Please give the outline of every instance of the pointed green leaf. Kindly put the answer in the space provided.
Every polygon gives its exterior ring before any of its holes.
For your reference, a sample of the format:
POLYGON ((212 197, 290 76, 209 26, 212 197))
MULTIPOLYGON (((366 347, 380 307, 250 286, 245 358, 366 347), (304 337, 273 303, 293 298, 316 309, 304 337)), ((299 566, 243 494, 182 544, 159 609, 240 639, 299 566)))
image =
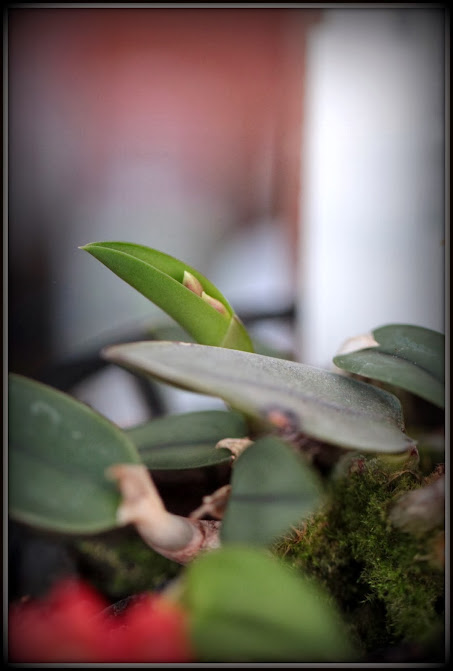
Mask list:
POLYGON ((274 437, 267 437, 258 440, 244 451, 234 465, 231 482, 232 488, 221 529, 221 538, 224 543, 231 542, 260 545, 269 545, 288 530, 314 511, 321 501, 321 485, 312 469, 285 443, 274 437))
POLYGON ((416 326, 401 324, 392 324, 374 330, 372 334, 376 345, 364 348, 358 343, 359 348, 337 356, 332 360, 336 366, 355 374, 382 381, 407 390, 440 407, 445 407, 445 336, 439 332, 416 326))
MULTIPOLYGON (((177 324, 173 322, 159 325, 153 325, 147 328, 143 337, 148 337, 153 340, 179 341, 194 342, 186 332, 177 324)), ((259 339, 254 337, 253 339, 254 351, 259 354, 287 359, 294 360, 294 354, 287 349, 282 349, 259 339)))
POLYGON ((133 445, 121 431, 105 418, 71 397, 48 386, 18 375, 9 375, 9 513, 16 520, 53 531, 83 533, 99 532, 116 526, 116 512, 120 499, 116 485, 105 477, 105 469, 113 463, 139 463, 140 459, 133 445))
POLYGON ((202 467, 231 462, 231 452, 224 448, 216 449, 215 444, 225 438, 240 438, 246 436, 248 429, 244 417, 238 413, 214 410, 172 415, 155 419, 143 425, 127 430, 127 434, 139 451, 142 462, 150 469, 156 470, 163 469, 182 469, 202 467))
POLYGON ((289 420, 299 430, 305 434, 326 442, 350 448, 381 452, 400 452, 415 443, 405 435, 400 402, 395 396, 374 386, 313 367, 281 359, 250 353, 186 343, 158 342, 140 342, 113 346, 103 350, 104 357, 112 361, 179 387, 204 394, 220 397, 233 408, 240 411, 269 428, 269 413, 276 408, 288 414, 289 420))
POLYGON ((199 343, 249 351, 253 351, 251 340, 245 328, 226 299, 214 285, 198 271, 175 258, 154 249, 132 243, 120 242, 96 242, 81 247, 100 261, 117 275, 170 315, 174 319, 199 343), (207 296, 207 300, 190 288, 196 288, 199 282, 207 296), (209 301, 210 297, 224 307, 224 313, 219 312, 209 301))
POLYGON ((183 602, 189 613, 191 639, 201 662, 267 663, 341 662, 354 661, 356 655, 340 616, 319 585, 290 569, 279 560, 262 551, 238 545, 223 548, 200 557, 187 567, 183 580, 183 602))

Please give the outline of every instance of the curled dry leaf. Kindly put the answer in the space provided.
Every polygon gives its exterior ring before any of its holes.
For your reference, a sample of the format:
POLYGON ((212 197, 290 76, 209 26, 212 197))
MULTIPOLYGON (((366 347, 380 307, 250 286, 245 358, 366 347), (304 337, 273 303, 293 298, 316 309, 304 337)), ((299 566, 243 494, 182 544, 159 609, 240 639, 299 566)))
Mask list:
POLYGON ((389 518, 392 524, 404 531, 414 534, 422 534, 432 530, 443 523, 445 514, 445 476, 440 476, 430 484, 421 488, 412 491, 402 496, 394 505, 389 514, 389 518))
POLYGON ((227 504, 231 493, 231 485, 227 484, 218 489, 210 495, 204 496, 202 500, 202 505, 200 506, 190 514, 190 519, 199 519, 207 514, 218 519, 222 519, 227 504))
POLYGON ((144 465, 116 464, 107 469, 107 476, 117 481, 123 499, 117 511, 117 520, 120 525, 133 524, 144 541, 157 552, 171 560, 183 564, 188 563, 202 551, 216 548, 220 545, 219 536, 219 521, 193 520, 169 513, 166 509, 162 500, 147 469, 144 465))
POLYGON ((246 449, 254 442, 248 438, 225 438, 217 442, 215 446, 216 449, 227 449, 231 452, 233 460, 238 458, 242 453, 246 449))
POLYGON ((372 347, 379 346, 379 344, 374 337, 372 332, 353 337, 346 340, 342 345, 338 351, 336 355, 351 353, 363 349, 372 347))

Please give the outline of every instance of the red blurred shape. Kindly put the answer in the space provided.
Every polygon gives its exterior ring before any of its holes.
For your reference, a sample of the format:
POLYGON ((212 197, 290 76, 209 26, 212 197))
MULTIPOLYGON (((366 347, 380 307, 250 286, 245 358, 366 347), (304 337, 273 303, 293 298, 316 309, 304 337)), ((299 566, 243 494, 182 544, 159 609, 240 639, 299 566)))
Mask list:
POLYGON ((44 600, 19 602, 10 606, 8 639, 9 645, 9 661, 26 663, 115 662, 119 663, 138 662, 180 663, 194 661, 190 645, 186 616, 179 606, 153 594, 145 595, 118 615, 107 614, 105 601, 92 588, 80 581, 72 579, 59 583, 44 600))

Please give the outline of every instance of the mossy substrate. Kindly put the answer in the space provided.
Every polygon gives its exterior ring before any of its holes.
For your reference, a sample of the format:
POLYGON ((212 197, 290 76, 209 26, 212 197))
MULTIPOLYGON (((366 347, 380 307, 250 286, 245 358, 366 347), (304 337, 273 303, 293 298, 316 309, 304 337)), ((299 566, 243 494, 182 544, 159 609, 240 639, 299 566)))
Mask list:
POLYGON ((78 541, 74 549, 81 573, 86 576, 94 586, 113 602, 146 591, 155 591, 165 586, 169 580, 177 576, 181 569, 180 565, 167 559, 154 551, 143 541, 133 528, 126 528, 92 538, 88 538, 78 541))
POLYGON ((325 505, 300 528, 274 546, 273 551, 292 566, 322 583, 341 610, 350 628, 351 636, 362 651, 365 658, 378 650, 387 650, 393 647, 414 647, 423 659, 433 656, 440 660, 444 652, 442 648, 444 616, 443 520, 428 532, 419 534, 407 533, 392 526, 388 518, 389 510, 403 494, 427 484, 429 478, 423 478, 415 463, 394 463, 391 459, 355 455, 343 458, 330 480, 328 496, 325 505))

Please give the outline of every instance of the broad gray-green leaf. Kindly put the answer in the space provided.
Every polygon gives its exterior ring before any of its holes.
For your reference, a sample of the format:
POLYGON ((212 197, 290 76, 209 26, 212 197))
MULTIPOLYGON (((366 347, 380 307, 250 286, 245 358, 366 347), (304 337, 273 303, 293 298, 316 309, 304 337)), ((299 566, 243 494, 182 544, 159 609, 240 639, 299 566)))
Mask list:
POLYGON ((321 588, 312 581, 291 570, 279 560, 262 551, 241 545, 225 547, 200 557, 187 567, 183 580, 183 602, 189 613, 191 638, 200 662, 268 663, 341 662, 353 662, 356 655, 341 618, 321 588))
POLYGON ((215 449, 215 444, 224 438, 238 438, 246 436, 248 431, 247 424, 243 416, 238 413, 212 410, 176 415, 171 415, 153 420, 143 425, 127 430, 127 434, 139 451, 142 461, 149 469, 184 469, 231 462, 231 452, 225 448, 215 449))
POLYGON ((16 520, 53 531, 83 533, 99 532, 116 526, 116 513, 120 498, 116 485, 105 477, 105 468, 115 463, 141 463, 135 447, 121 431, 105 418, 71 397, 48 386, 18 375, 9 375, 9 514, 16 520))
POLYGON ((231 306, 218 289, 205 277, 195 269, 173 257, 151 248, 133 243, 121 242, 94 242, 80 248, 88 252, 125 281, 166 312, 182 326, 199 343, 249 351, 254 350, 248 333, 231 306), (186 272, 194 281, 195 289, 205 292, 200 296, 183 283, 186 272), (216 309, 212 304, 216 304, 221 310, 216 309))
POLYGON ((221 529, 221 538, 224 543, 231 542, 260 545, 268 545, 316 509, 321 499, 321 486, 313 470, 285 443, 274 437, 266 437, 258 440, 246 449, 237 460, 233 469, 231 482, 232 488, 221 529))
POLYGON ((405 389, 440 407, 445 407, 445 336, 438 332, 417 326, 402 324, 391 324, 374 330, 369 338, 371 346, 360 336, 347 342, 347 349, 334 357, 333 361, 336 366, 349 372, 388 383, 405 389))
POLYGON ((294 362, 256 354, 186 343, 162 342, 138 342, 107 347, 102 356, 112 361, 179 387, 204 394, 218 396, 233 408, 240 411, 269 428, 271 412, 276 408, 288 414, 290 422, 305 434, 326 442, 350 448, 373 451, 398 452, 408 448, 415 442, 405 435, 400 402, 395 396, 371 385, 320 369, 294 362))

